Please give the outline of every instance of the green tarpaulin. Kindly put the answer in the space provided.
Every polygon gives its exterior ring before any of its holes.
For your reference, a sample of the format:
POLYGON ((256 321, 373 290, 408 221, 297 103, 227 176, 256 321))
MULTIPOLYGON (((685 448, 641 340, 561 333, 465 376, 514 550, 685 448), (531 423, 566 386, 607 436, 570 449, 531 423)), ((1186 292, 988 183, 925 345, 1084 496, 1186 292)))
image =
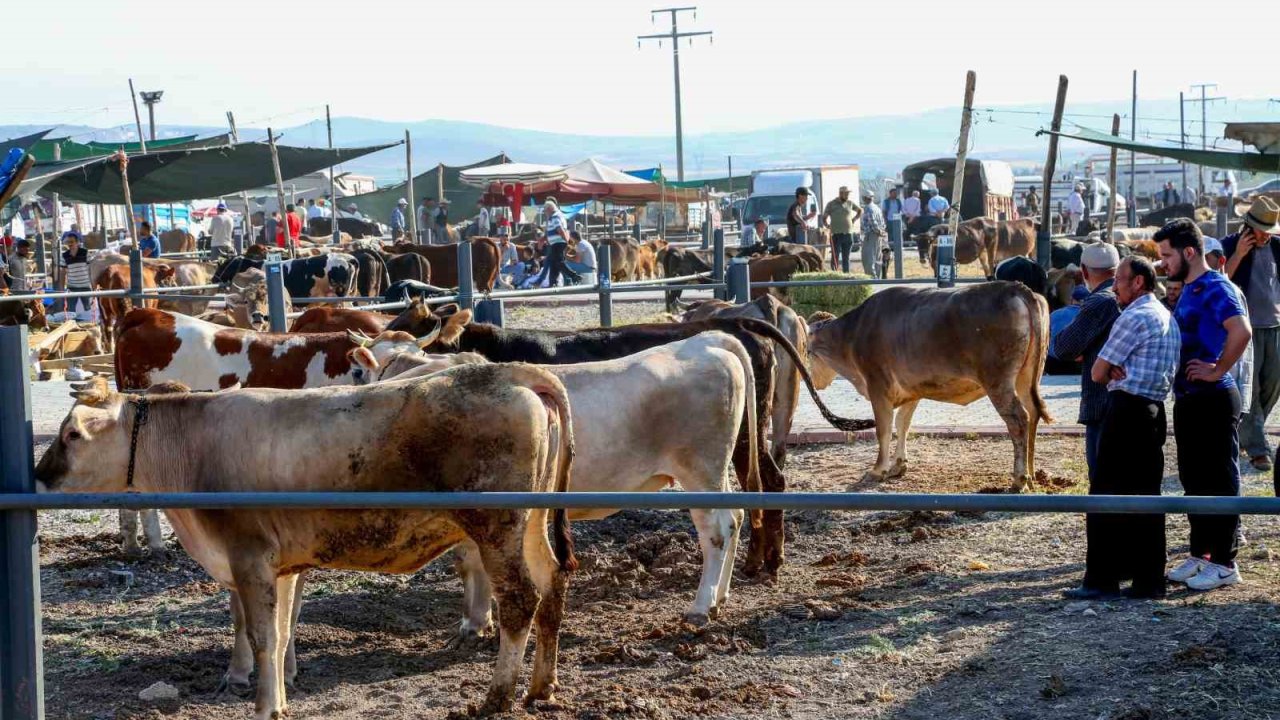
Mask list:
MULTIPOLYGON (((459 174, 462 170, 510 162, 505 153, 463 166, 444 166, 444 193, 452 208, 450 215, 451 222, 460 220, 474 214, 474 206, 484 193, 484 189, 467 186, 461 182, 459 174)), ((349 203, 355 203, 363 216, 388 224, 399 199, 406 197, 405 190, 406 183, 402 182, 369 193, 341 198, 340 202, 344 210, 349 203)), ((415 196, 412 204, 415 209, 423 197, 436 197, 438 189, 437 176, 439 165, 413 178, 415 196)))
MULTIPOLYGON (((1158 145, 1145 144, 1085 128, 1079 127, 1073 132, 1057 132, 1061 138, 1077 140, 1135 152, 1169 158, 1192 164, 1217 168, 1272 173, 1280 172, 1280 154, 1266 154, 1255 152, 1237 152, 1187 149, 1158 145)), ((1041 130, 1038 134, 1053 132, 1041 130)))
MULTIPOLYGON (((86 143, 75 142, 69 138, 40 139, 31 149, 38 162, 51 162, 55 160, 55 147, 61 147, 60 159, 64 161, 86 159, 111 154, 123 148, 127 153, 141 153, 141 144, 134 142, 124 142, 114 143, 93 141, 86 143)), ((230 144, 230 134, 223 134, 199 139, 194 135, 148 141, 147 146, 148 151, 203 148, 230 144)))
MULTIPOLYGON (((128 170, 132 201, 136 204, 165 203, 217 197, 274 184, 275 179, 269 146, 264 143, 241 143, 233 145, 202 149, 170 150, 130 156, 128 170)), ((112 156, 94 160, 35 165, 30 176, 42 178, 41 194, 60 193, 64 200, 115 205, 125 204, 119 164, 112 156), (57 175, 50 178, 46 169, 57 175)), ((394 146, 395 143, 370 147, 331 149, 278 146, 281 174, 284 179, 294 178, 394 146)), ((19 192, 31 193, 27 181, 19 192)))

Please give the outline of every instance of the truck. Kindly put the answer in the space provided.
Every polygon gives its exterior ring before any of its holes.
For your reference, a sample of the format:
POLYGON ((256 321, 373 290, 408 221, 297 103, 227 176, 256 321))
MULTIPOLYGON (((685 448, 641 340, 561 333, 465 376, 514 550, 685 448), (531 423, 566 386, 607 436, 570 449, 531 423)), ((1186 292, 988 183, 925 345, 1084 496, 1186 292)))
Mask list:
POLYGON ((831 165, 797 168, 785 168, 754 171, 750 177, 748 197, 742 211, 744 226, 762 217, 767 219, 769 236, 786 235, 786 213, 795 200, 796 188, 805 187, 810 192, 805 214, 812 210, 819 215, 808 222, 810 243, 819 225, 821 211, 830 200, 836 198, 840 187, 846 186, 857 203, 860 183, 859 165, 831 165))
MULTIPOLYGON (((1067 199, 1077 183, 1085 187, 1082 197, 1090 216, 1096 219, 1105 216, 1112 190, 1103 177, 1073 177, 1069 175, 1064 175, 1052 182, 1051 209, 1056 211, 1059 207, 1065 207, 1067 199)), ((1028 189, 1035 187, 1042 203, 1044 198, 1043 179, 1040 175, 1014 177, 1014 195, 1017 207, 1021 213, 1026 206, 1025 199, 1028 189)), ((1127 206, 1126 200, 1123 195, 1116 195, 1116 214, 1123 220, 1127 206)))

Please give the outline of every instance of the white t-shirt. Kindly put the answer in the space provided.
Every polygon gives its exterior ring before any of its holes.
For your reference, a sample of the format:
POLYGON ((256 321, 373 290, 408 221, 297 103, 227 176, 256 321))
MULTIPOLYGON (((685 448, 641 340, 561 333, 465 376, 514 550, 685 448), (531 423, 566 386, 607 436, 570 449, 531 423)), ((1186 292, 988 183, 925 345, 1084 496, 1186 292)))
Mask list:
POLYGON ((576 246, 576 250, 578 254, 578 261, 583 264, 594 269, 597 268, 597 261, 594 246, 584 239, 579 241, 576 246))
POLYGON ((212 237, 211 245, 215 247, 233 247, 233 224, 231 219, 225 214, 216 214, 210 218, 209 223, 210 233, 212 237))
POLYGON ((1073 215, 1083 215, 1085 208, 1082 196, 1079 192, 1074 191, 1068 196, 1067 206, 1068 212, 1073 215))

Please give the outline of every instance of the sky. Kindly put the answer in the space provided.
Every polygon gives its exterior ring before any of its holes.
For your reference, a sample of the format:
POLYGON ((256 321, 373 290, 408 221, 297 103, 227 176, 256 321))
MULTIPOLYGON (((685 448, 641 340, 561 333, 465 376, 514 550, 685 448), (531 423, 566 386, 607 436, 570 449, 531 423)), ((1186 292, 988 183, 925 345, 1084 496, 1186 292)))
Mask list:
MULTIPOLYGON (((408 122, 436 118, 571 133, 618 135, 669 135, 674 125, 671 42, 648 41, 638 48, 635 36, 668 31, 670 14, 649 15, 661 3, 623 0, 331 2, 78 0, 53 0, 6 7, 5 25, 38 35, 57 25, 41 52, 11 52, 0 58, 6 89, 1 124, 76 124, 107 127, 134 122, 127 87, 131 76, 138 90, 165 90, 156 115, 159 123, 223 125, 229 109, 242 126, 289 126, 322 116, 327 102, 334 114, 408 122)), ((853 1, 786 3, 745 0, 707 0, 679 18, 681 30, 712 30, 714 39, 685 40, 680 47, 685 134, 763 128, 794 120, 897 114, 961 105, 966 69, 977 71, 976 106, 1052 102, 1059 73, 1071 79, 1067 103, 1128 98, 1132 70, 1139 70, 1139 97, 1174 98, 1193 83, 1220 82, 1214 93, 1234 99, 1280 97, 1268 42, 1247 42, 1200 2, 1137 3, 1091 0, 1063 3, 946 2, 918 0, 907 5, 853 1), (1200 17, 1216 39, 1190 31, 1200 17)))

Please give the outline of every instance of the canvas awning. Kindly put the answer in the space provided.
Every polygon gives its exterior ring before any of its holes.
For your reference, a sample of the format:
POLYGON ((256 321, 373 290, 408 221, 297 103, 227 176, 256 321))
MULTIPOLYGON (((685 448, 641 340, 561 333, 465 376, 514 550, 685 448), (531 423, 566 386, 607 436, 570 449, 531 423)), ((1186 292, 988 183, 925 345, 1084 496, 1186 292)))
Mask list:
MULTIPOLYGON (((640 205, 664 199, 668 202, 699 202, 702 198, 700 190, 666 187, 621 171, 606 165, 593 158, 589 158, 561 169, 556 175, 563 175, 559 179, 525 183, 525 197, 541 202, 548 196, 553 196, 561 203, 578 203, 593 200, 621 205, 640 205)), ((500 181, 491 181, 489 200, 500 205, 500 181)))
POLYGON ((479 188, 487 188, 494 183, 504 184, 515 183, 526 185, 558 181, 567 178, 567 172, 565 166, 527 163, 512 163, 508 162, 492 165, 474 166, 460 172, 460 179, 464 184, 479 188))
MULTIPOLYGON (((363 216, 386 223, 390 223, 391 215, 399 200, 406 197, 406 183, 402 182, 368 193, 343 197, 340 201, 344 210, 350 204, 355 203, 363 216)), ((460 174, 467 169, 507 162, 508 158, 504 153, 493 157, 463 166, 444 166, 443 184, 445 199, 455 206, 468 208, 481 198, 483 190, 465 185, 460 178, 460 174)), ((430 170, 415 176, 413 180, 415 194, 419 197, 414 199, 414 206, 421 197, 433 197, 437 196, 439 166, 433 166, 430 170)))
POLYGON ((1274 122, 1251 122, 1247 123, 1227 123, 1224 132, 1224 138, 1238 140, 1246 144, 1254 146, 1259 152, 1269 154, 1280 153, 1280 123, 1274 122))
MULTIPOLYGON (((1056 133, 1062 138, 1082 141, 1129 151, 1174 159, 1182 162, 1216 168, 1271 173, 1280 172, 1280 153, 1237 152, 1214 150, 1200 150, 1142 143, 1081 127, 1073 131, 1056 133)), ((1037 134, 1053 133, 1051 130, 1039 130, 1037 134)))
MULTIPOLYGON (((111 154, 121 149, 130 154, 142 153, 141 144, 137 142, 114 142, 92 141, 85 143, 76 142, 69 138, 54 138, 37 141, 30 150, 38 162, 53 162, 57 158, 63 161, 93 158, 111 154), (60 148, 60 153, 55 152, 55 147, 60 148)), ((227 145, 231 143, 230 135, 226 133, 203 138, 193 135, 147 141, 147 150, 152 153, 163 150, 194 149, 227 145)))
MULTIPOLYGON (((218 197, 275 183, 269 145, 252 142, 203 149, 170 150, 129 156, 128 171, 132 201, 136 204, 179 202, 199 198, 218 197)), ((86 160, 36 164, 20 190, 23 195, 60 193, 63 199, 86 203, 125 204, 119 165, 113 156, 86 160)), ((370 147, 333 149, 278 146, 281 174, 284 179, 294 178, 394 146, 398 143, 370 147)))

